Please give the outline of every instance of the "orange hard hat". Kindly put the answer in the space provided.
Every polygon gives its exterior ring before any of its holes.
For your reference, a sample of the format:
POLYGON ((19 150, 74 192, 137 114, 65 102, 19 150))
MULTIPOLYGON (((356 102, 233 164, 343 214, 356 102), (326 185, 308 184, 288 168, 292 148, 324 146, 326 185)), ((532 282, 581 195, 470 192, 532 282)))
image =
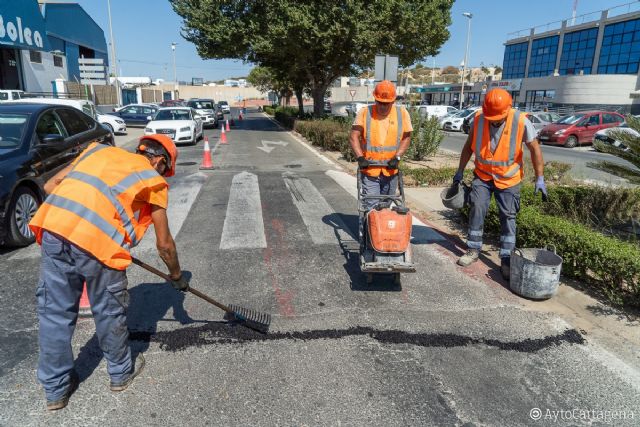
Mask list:
POLYGON ((178 151, 175 144, 171 138, 166 135, 160 134, 153 134, 151 135, 146 135, 140 138, 138 148, 138 152, 146 152, 151 154, 165 157, 166 164, 167 168, 164 174, 165 177, 170 177, 175 174, 176 164, 178 156, 178 151), (163 148, 163 152, 159 152, 144 144, 145 141, 149 141, 159 143, 163 148))
POLYGON ((512 106, 512 97, 505 89, 497 88, 489 91, 486 95, 483 102, 482 108, 484 116, 487 120, 495 121, 504 119, 508 114, 512 106))
POLYGON ((391 82, 387 80, 383 80, 377 84, 373 92, 374 99, 379 102, 386 103, 394 102, 396 99, 396 91, 395 86, 391 82))

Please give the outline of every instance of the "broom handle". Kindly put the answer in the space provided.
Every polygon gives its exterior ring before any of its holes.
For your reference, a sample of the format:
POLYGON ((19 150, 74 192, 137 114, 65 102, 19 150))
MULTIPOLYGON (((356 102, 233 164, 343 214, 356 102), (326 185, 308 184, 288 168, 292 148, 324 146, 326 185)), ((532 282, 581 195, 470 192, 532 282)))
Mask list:
MULTIPOLYGON (((193 294, 206 301, 229 313, 235 313, 229 307, 219 302, 197 290, 189 286, 187 290, 193 294)), ((153 267, 134 257, 132 257, 132 262, 137 265, 145 269, 150 272, 155 274, 169 282, 173 282, 173 280, 165 273, 153 267)))

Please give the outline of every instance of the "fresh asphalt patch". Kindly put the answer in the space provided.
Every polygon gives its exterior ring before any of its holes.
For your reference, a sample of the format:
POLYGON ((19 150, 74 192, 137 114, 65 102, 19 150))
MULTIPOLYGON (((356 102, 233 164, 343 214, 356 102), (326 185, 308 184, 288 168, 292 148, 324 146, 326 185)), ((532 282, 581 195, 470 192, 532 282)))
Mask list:
POLYGON ((328 339, 340 339, 358 336, 368 337, 383 344, 392 345, 406 344, 421 347, 440 347, 444 348, 465 347, 475 345, 483 345, 496 348, 500 350, 533 353, 553 346, 578 344, 585 344, 585 338, 575 329, 569 329, 560 334, 552 335, 537 339, 529 338, 517 341, 503 341, 495 339, 485 339, 449 333, 415 333, 399 330, 381 330, 370 327, 359 326, 343 329, 335 329, 276 332, 262 334, 238 324, 218 322, 212 322, 201 326, 181 328, 169 331, 152 332, 140 331, 130 331, 130 340, 157 343, 162 350, 174 352, 182 351, 190 347, 200 347, 208 345, 237 344, 256 342, 285 340, 296 341, 306 341, 328 339))

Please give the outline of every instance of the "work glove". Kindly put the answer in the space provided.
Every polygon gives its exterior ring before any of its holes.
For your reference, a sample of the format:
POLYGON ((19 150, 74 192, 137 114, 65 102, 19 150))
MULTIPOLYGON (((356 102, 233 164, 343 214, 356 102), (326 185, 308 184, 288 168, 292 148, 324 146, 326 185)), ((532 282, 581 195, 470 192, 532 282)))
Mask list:
POLYGON ((390 159, 387 163, 388 168, 395 169, 397 169, 399 164, 399 160, 397 157, 393 157, 395 158, 390 159))
POLYGON ((539 176, 536 181, 534 195, 536 195, 540 191, 542 195, 542 201, 545 202, 548 200, 548 196, 544 178, 543 176, 539 176))
POLYGON ((174 280, 172 279, 171 283, 172 287, 173 287, 177 290, 185 292, 188 290, 189 286, 189 278, 187 274, 181 273, 180 277, 178 279, 174 280))
POLYGON ((360 169, 363 169, 369 167, 370 163, 369 162, 364 156, 361 156, 357 158, 358 165, 360 169))
POLYGON ((453 183, 454 185, 463 181, 463 171, 457 171, 453 178, 453 183))

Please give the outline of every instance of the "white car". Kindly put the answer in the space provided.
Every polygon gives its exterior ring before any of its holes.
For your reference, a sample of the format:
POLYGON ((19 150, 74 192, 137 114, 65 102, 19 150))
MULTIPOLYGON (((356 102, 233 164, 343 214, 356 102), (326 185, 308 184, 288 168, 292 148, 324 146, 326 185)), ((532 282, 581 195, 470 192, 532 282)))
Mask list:
POLYGON ((223 112, 223 113, 230 114, 230 108, 229 104, 225 101, 219 101, 218 105, 219 104, 223 112))
POLYGON ((115 134, 122 133, 127 133, 127 128, 125 122, 121 118, 111 115, 107 114, 103 114, 97 113, 97 121, 105 127, 115 134))
POLYGON ((444 123, 456 117, 460 114, 460 111, 456 111, 446 115, 443 117, 439 119, 439 123, 438 127, 439 129, 443 129, 444 127, 444 123))
POLYGON ((472 116, 480 107, 472 107, 474 108, 469 108, 462 111, 456 115, 444 121, 443 126, 443 130, 454 131, 462 131, 462 126, 465 118, 472 116))
POLYGON ((188 107, 169 107, 159 109, 153 118, 147 124, 145 128, 145 135, 154 134, 164 134, 172 138, 175 143, 187 143, 195 145, 197 141, 203 138, 203 123, 196 111, 188 107))
POLYGON ((187 107, 193 108, 200 116, 202 120, 204 126, 210 126, 214 128, 218 126, 218 121, 217 116, 215 112, 215 103, 213 99, 200 99, 192 98, 187 103, 187 107))
MULTIPOLYGON (((640 133, 639 133, 625 123, 622 123, 620 126, 603 129, 596 132, 594 136, 594 141, 597 141, 617 147, 625 151, 631 150, 619 140, 615 139, 610 131, 617 130, 622 132, 627 133, 637 138, 640 137, 640 133)), ((596 150, 598 149, 596 145, 593 146, 596 150)))

